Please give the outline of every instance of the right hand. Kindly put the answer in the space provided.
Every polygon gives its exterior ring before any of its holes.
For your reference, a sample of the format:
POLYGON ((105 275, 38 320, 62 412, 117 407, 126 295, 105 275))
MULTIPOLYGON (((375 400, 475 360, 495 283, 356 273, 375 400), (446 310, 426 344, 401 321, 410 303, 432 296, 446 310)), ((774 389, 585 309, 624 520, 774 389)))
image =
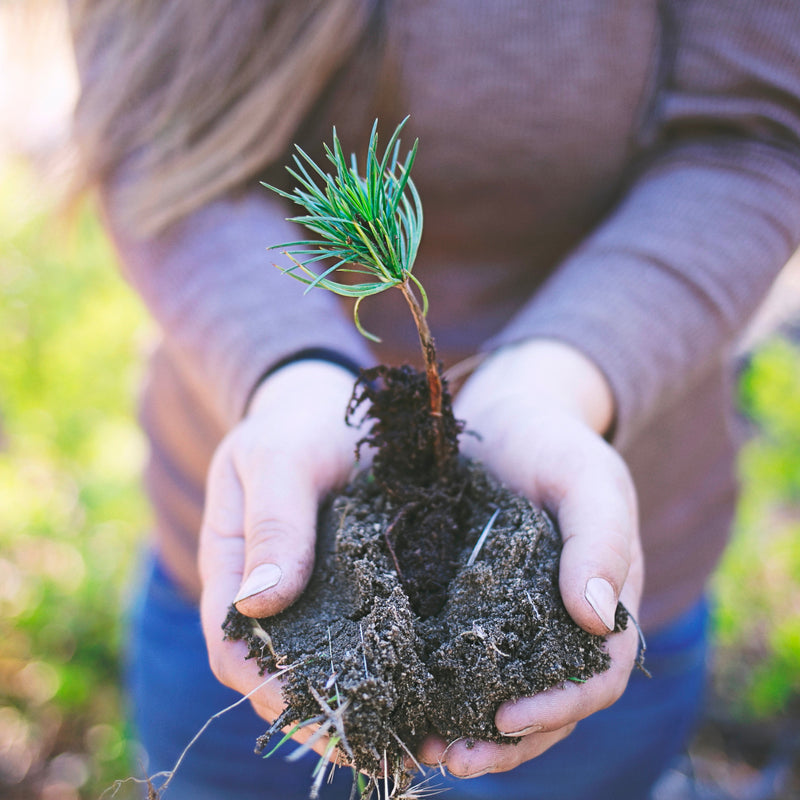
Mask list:
MULTIPOLYGON (((584 354, 561 342, 534 339, 506 348, 493 355, 467 381, 456 399, 456 414, 482 435, 480 440, 465 436, 462 449, 482 462, 509 487, 527 496, 537 506, 546 508, 558 523, 565 544, 559 561, 559 589, 566 608, 577 624, 590 633, 605 636, 613 627, 618 598, 636 615, 643 586, 643 564, 634 484, 622 459, 602 438, 614 416, 614 396, 604 374, 584 354)), ((623 693, 636 658, 638 638, 633 624, 608 640, 610 668, 582 683, 571 683, 502 704, 495 715, 496 726, 503 735, 522 737, 517 744, 460 741, 450 744, 438 737, 429 737, 419 754, 424 763, 444 765, 454 776, 467 777, 508 770, 537 756, 569 734, 580 720, 612 703, 623 693)))
MULTIPOLYGON (((232 601, 245 616, 257 618, 274 615, 291 605, 304 590, 313 570, 318 504, 328 492, 346 482, 354 466, 354 449, 360 433, 345 423, 344 416, 354 383, 352 373, 323 361, 301 361, 281 368, 258 388, 246 417, 221 442, 212 460, 207 481, 207 493, 199 547, 199 565, 202 584, 201 619, 212 671, 222 683, 246 695, 265 682, 253 660, 244 660, 248 650, 243 641, 223 641, 222 625, 232 601)), ((276 719, 284 708, 279 680, 273 680, 249 698, 257 713, 270 722, 276 719)), ((305 728, 297 738, 306 739, 312 732, 305 728)), ((327 743, 323 740, 314 748, 321 753, 327 743)))

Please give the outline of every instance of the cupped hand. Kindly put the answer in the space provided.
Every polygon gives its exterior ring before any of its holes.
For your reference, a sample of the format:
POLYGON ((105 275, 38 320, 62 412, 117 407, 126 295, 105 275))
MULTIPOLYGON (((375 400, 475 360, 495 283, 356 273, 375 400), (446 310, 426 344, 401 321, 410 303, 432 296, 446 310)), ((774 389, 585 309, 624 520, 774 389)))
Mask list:
MULTIPOLYGON (((256 618, 270 616, 293 604, 305 587, 313 570, 318 504, 330 490, 346 482, 354 464, 354 452, 358 431, 346 425, 343 417, 354 384, 353 376, 342 368, 319 361, 303 361, 281 368, 260 386, 245 417, 220 444, 213 458, 207 481, 207 493, 199 549, 199 565, 202 584, 201 617, 212 671, 222 683, 244 694, 253 693, 250 700, 258 714, 273 722, 284 708, 279 679, 266 682, 253 661, 245 661, 247 649, 243 642, 223 641, 222 625, 232 601, 243 615, 256 618)), ((312 732, 305 728, 297 738, 306 739, 312 732)), ((321 740, 314 749, 323 751, 327 743, 321 740)))
MULTIPOLYGON (((644 580, 634 487, 624 461, 601 436, 612 423, 614 408, 610 388, 599 369, 574 348, 552 341, 533 341, 500 351, 481 366, 465 384, 455 402, 456 415, 482 438, 463 436, 462 450, 483 462, 501 480, 545 509, 556 519, 564 541, 558 582, 565 606, 576 623, 593 634, 605 634, 612 630, 618 600, 636 616, 644 580)), ((434 737, 427 740, 420 754, 425 763, 442 763, 454 776, 467 777, 508 770, 538 755, 568 735, 580 720, 612 704, 623 692, 637 655, 638 635, 632 624, 624 632, 610 636, 607 645, 611 667, 582 684, 572 683, 501 705, 494 720, 501 734, 522 737, 518 744, 446 742, 434 737)))

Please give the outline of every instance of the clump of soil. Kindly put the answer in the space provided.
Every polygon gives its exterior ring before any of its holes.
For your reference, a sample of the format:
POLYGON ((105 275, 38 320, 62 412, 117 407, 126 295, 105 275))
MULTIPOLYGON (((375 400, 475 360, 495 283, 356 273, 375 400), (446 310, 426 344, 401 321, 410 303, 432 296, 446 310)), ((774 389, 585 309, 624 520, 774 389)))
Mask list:
MULTIPOLYGON (((448 397, 443 407, 445 448, 435 444, 438 433, 429 421, 426 377, 408 368, 377 368, 362 375, 349 411, 368 399, 373 425, 364 441, 379 448, 370 473, 362 475, 321 510, 315 571, 305 594, 289 609, 274 617, 253 621, 232 608, 224 627, 227 637, 246 641, 260 668, 269 671, 300 662, 286 677, 286 711, 258 742, 261 749, 274 731, 311 718, 346 736, 339 745, 353 766, 371 776, 382 773, 385 752, 392 774, 402 774, 404 761, 432 731, 449 740, 460 738, 514 742, 498 733, 493 720, 499 704, 569 681, 582 681, 610 666, 603 639, 579 629, 564 608, 557 585, 561 539, 547 515, 500 484, 478 464, 458 458, 457 438, 462 426, 453 419, 448 397), (493 517, 492 526, 476 554, 476 544, 493 517)), ((618 607, 617 631, 627 626, 627 613, 618 607)))
POLYGON ((373 420, 369 434, 358 443, 357 450, 366 443, 376 448, 371 474, 379 490, 396 509, 395 515, 382 530, 384 540, 401 584, 414 610, 423 618, 437 613, 445 603, 448 584, 455 574, 457 549, 463 538, 465 526, 463 494, 469 480, 458 458, 458 436, 463 427, 454 417, 449 392, 443 391, 440 419, 432 417, 428 403, 429 386, 425 375, 407 366, 393 368, 379 366, 362 372, 347 411, 349 420, 363 402, 369 402, 368 418, 373 420))

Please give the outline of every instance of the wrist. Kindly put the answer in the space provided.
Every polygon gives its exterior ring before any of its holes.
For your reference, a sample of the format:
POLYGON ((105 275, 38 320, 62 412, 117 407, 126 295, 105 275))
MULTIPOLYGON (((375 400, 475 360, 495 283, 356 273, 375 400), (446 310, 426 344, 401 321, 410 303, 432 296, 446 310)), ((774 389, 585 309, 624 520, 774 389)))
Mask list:
POLYGON ((317 414, 321 408, 326 414, 344 420, 345 411, 353 390, 355 379, 353 372, 346 368, 325 360, 304 359, 290 362, 269 374, 254 390, 249 401, 246 416, 277 413, 283 416, 290 411, 293 416, 299 413, 317 414))
POLYGON ((534 339, 503 347, 487 359, 475 374, 493 387, 492 394, 497 398, 515 399, 522 403, 533 413, 566 413, 576 418, 602 436, 607 436, 613 427, 615 412, 614 396, 607 378, 597 365, 577 349, 557 340, 534 339))
POLYGON ((312 347, 297 351, 279 360, 270 366, 259 378, 254 385, 245 404, 245 416, 249 413, 259 389, 274 375, 292 365, 305 362, 317 362, 338 367, 350 374, 351 384, 360 373, 362 366, 349 356, 337 350, 323 347, 312 347))

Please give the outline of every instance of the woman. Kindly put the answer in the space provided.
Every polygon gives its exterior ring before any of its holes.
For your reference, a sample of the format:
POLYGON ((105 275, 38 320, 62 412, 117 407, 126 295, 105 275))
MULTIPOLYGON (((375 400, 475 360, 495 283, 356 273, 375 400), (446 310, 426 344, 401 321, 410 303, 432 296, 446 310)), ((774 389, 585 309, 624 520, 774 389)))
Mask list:
MULTIPOLYGON (((357 365, 415 358, 414 331, 387 295, 363 304, 366 329, 384 331, 389 345, 368 350, 335 300, 321 291, 300 299, 298 288, 272 268, 265 247, 298 238, 288 208, 256 186, 260 178, 276 183, 294 140, 315 154, 334 123, 347 148, 361 149, 375 115, 387 129, 411 112, 407 136, 421 137, 415 179, 425 204, 426 232, 416 266, 432 298, 431 324, 446 362, 488 353, 456 397, 456 413, 483 437, 463 443, 503 479, 555 514, 565 539, 559 582, 565 605, 577 623, 594 634, 608 631, 618 598, 638 613, 649 641, 650 682, 631 672, 637 645, 633 630, 611 640, 612 669, 591 680, 504 705, 496 716, 499 731, 523 738, 518 746, 426 740, 419 757, 472 781, 451 781, 450 797, 559 798, 643 798, 688 736, 701 699, 705 636, 704 585, 725 543, 735 500, 734 444, 729 424, 729 351, 772 280, 800 240, 800 76, 794 63, 800 43, 800 8, 790 0, 733 5, 717 0, 521 2, 212 0, 199 9, 187 0, 83 0, 72 5, 83 88, 75 124, 87 184, 99 187, 122 268, 164 330, 142 401, 142 419, 153 448, 146 480, 157 516, 154 551, 134 626, 131 665, 132 702, 152 771, 169 768, 200 724, 231 701, 205 667, 205 646, 216 678, 243 694, 262 681, 236 644, 220 641, 219 626, 231 601, 251 617, 275 613, 296 599, 311 574, 317 502, 350 471, 354 433, 340 421, 357 365)), ((195 745, 170 786, 172 797, 303 797, 309 788, 308 766, 253 760, 248 747, 266 724, 242 706, 219 720, 195 745)), ((271 721, 281 710, 279 691, 270 684, 251 698, 257 714, 271 721)), ((329 796, 347 796, 350 778, 341 774, 329 796)))

